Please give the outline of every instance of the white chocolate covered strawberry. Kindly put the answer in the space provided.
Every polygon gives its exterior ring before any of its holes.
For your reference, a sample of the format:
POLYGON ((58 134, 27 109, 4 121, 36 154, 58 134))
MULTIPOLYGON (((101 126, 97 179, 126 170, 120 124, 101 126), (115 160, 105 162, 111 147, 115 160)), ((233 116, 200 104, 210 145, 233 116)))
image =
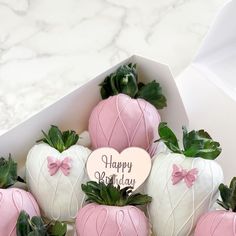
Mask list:
POLYGON ((221 150, 219 143, 212 140, 208 133, 203 130, 188 132, 184 127, 183 132, 183 149, 180 148, 176 137, 172 131, 168 128, 166 123, 159 124, 159 132, 160 140, 164 142, 169 149, 167 152, 161 153, 154 157, 151 173, 146 183, 146 192, 154 199, 150 205, 149 210, 153 226, 153 230, 155 235, 167 236, 171 235, 186 236, 192 235, 199 217, 210 209, 215 202, 218 196, 218 186, 223 180, 223 173, 221 167, 213 160, 220 154, 221 150))
POLYGON ((35 196, 42 211, 43 216, 49 219, 67 221, 74 221, 76 214, 82 203, 84 198, 84 194, 80 189, 81 183, 87 180, 87 175, 85 169, 87 159, 90 153, 89 149, 76 144, 79 137, 74 131, 69 131, 61 132, 56 126, 52 126, 49 131, 48 134, 44 133, 44 137, 41 142, 32 147, 28 154, 26 164, 26 174, 27 182, 30 192, 35 196))

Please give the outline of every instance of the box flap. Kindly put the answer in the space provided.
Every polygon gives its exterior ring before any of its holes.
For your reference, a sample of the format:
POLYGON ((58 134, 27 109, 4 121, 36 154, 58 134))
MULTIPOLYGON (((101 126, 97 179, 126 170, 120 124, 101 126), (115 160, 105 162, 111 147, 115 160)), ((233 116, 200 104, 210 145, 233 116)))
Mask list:
POLYGON ((195 61, 199 62, 210 55, 226 47, 230 44, 235 44, 236 42, 236 13, 235 15, 236 9, 236 1, 232 0, 230 2, 229 0, 218 14, 213 24, 208 32, 206 37, 203 42, 201 47, 196 56, 195 61))
POLYGON ((224 92, 227 96, 231 97, 235 102, 236 100, 236 59, 236 1, 229 1, 218 14, 214 23, 210 29, 198 53, 191 66, 193 66, 202 73, 205 78, 209 80, 213 83, 224 92))

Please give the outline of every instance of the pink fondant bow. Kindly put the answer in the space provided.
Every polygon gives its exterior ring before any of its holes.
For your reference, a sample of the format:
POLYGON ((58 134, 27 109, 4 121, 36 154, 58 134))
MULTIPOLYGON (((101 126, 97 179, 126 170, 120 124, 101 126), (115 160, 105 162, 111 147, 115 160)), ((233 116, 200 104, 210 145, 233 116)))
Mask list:
POLYGON ((172 180, 172 184, 174 185, 178 183, 184 179, 185 182, 188 188, 190 188, 194 183, 196 179, 198 172, 199 171, 195 168, 188 171, 184 169, 181 166, 180 168, 175 164, 173 164, 172 180))
POLYGON ((51 176, 55 175, 58 171, 60 169, 66 177, 67 176, 69 175, 69 172, 71 168, 71 158, 67 157, 64 158, 64 160, 59 160, 51 156, 49 156, 47 157, 48 165, 48 169, 51 176))

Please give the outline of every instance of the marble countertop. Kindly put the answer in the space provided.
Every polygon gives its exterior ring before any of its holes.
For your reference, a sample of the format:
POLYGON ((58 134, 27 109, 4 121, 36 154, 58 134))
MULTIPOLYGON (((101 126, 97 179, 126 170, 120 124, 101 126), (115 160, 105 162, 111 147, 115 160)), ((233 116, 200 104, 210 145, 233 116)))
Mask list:
POLYGON ((84 83, 117 62, 135 53, 169 64, 175 76, 179 74, 190 62, 196 52, 216 13, 226 0, 85 0, 0 0, 0 112, 0 134, 6 131, 39 110, 53 102, 77 86, 84 83))

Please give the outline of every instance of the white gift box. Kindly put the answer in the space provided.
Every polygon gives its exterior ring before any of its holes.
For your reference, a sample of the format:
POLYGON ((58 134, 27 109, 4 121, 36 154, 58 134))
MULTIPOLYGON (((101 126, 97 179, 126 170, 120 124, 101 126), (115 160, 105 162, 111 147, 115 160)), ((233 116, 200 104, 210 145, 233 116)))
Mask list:
POLYGON ((234 0, 228 2, 218 14, 214 23, 210 29, 201 47, 191 65, 176 79, 189 119, 191 128, 205 128, 216 140, 220 142, 223 150, 221 155, 217 160, 223 168, 226 183, 228 183, 232 177, 236 175, 235 135, 236 131, 236 13, 236 1, 234 0))
POLYGON ((104 79, 108 75, 116 70, 120 65, 132 62, 133 63, 137 63, 137 67, 140 81, 145 82, 149 82, 155 80, 162 86, 163 92, 167 98, 167 107, 160 111, 160 113, 162 120, 168 122, 171 127, 179 134, 182 133, 181 126, 189 124, 186 113, 175 82, 168 67, 168 66, 159 63, 139 56, 132 56, 113 67, 82 86, 76 89, 56 102, 4 134, 0 136, 0 155, 6 157, 10 152, 15 160, 16 159, 19 164, 19 173, 24 177, 24 165, 27 154, 30 148, 34 145, 36 140, 39 140, 42 136, 41 130, 47 131, 52 124, 59 126, 63 130, 72 129, 79 133, 88 129, 88 121, 91 111, 101 99, 99 85, 104 79))
MULTIPOLYGON (((178 91, 177 86, 168 67, 168 66, 159 63, 139 56, 133 56, 113 67, 82 86, 76 89, 56 102, 25 121, 4 134, 0 135, 0 155, 6 157, 11 153, 13 158, 18 162, 19 174, 24 178, 24 166, 27 154, 30 149, 35 143, 35 141, 42 138, 42 130, 47 131, 52 124, 59 126, 60 129, 65 130, 71 129, 80 133, 88 128, 88 120, 92 110, 101 99, 99 85, 104 79, 108 75, 116 70, 120 65, 128 63, 137 63, 137 67, 140 81, 145 82, 149 82, 155 80, 162 86, 163 92, 167 98, 167 107, 160 111, 160 113, 162 120, 168 122, 171 127, 180 135, 182 133, 181 126, 184 125, 188 125, 188 120, 184 106, 178 91)), ((74 230, 73 225, 68 225, 68 236, 74 235, 74 230)))

